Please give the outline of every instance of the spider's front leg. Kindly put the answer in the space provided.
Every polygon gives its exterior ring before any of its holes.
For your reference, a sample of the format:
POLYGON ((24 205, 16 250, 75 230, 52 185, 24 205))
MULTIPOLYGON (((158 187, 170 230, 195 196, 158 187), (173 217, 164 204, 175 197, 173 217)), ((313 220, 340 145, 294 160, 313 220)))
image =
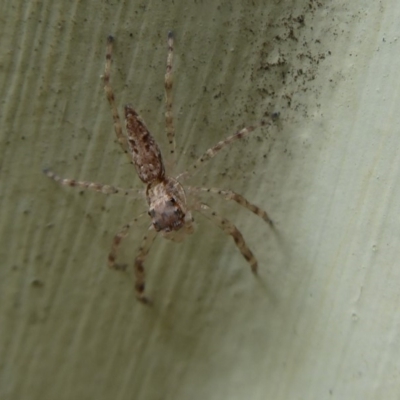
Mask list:
POLYGON ((206 204, 202 203, 197 205, 195 209, 212 221, 224 231, 224 232, 232 237, 237 247, 243 256, 250 265, 253 273, 257 275, 258 264, 257 260, 254 255, 248 247, 242 235, 235 225, 227 219, 220 216, 206 204))
MULTIPOLYGON (((152 224, 143 238, 137 255, 134 262, 135 288, 136 296, 138 300, 145 304, 149 304, 152 302, 144 295, 145 285, 145 279, 144 262, 148 254, 152 244, 157 234, 152 224)), ((122 241, 128 234, 129 229, 135 224, 136 224, 140 217, 146 213, 144 213, 127 224, 123 226, 121 230, 114 236, 112 247, 108 257, 108 266, 112 269, 123 271, 125 271, 127 266, 124 264, 118 264, 116 261, 118 249, 122 241)))
POLYGON ((132 226, 138 222, 139 218, 145 214, 142 213, 132 221, 124 225, 118 233, 114 237, 112 245, 110 252, 108 256, 108 264, 109 268, 117 270, 126 270, 126 264, 118 264, 116 261, 118 249, 123 239, 125 239, 128 234, 129 230, 132 226))
POLYGON ((157 234, 152 224, 143 238, 137 257, 135 258, 134 269, 136 281, 135 286, 136 296, 138 300, 145 304, 152 304, 151 300, 145 296, 145 280, 144 261, 148 254, 152 244, 157 234))

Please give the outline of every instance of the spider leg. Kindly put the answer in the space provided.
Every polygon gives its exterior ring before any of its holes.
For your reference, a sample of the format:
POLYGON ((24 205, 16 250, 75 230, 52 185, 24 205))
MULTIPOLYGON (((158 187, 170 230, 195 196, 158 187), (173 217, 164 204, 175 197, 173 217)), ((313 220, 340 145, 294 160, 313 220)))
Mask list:
POLYGON ((145 287, 145 278, 144 263, 145 259, 148 254, 152 244, 157 234, 152 225, 151 225, 142 240, 137 257, 135 258, 134 269, 136 281, 135 286, 136 296, 138 300, 145 304, 149 304, 152 302, 144 295, 145 287))
POLYGON ((52 171, 48 169, 44 169, 43 172, 44 174, 58 183, 62 185, 67 186, 81 188, 98 192, 105 194, 116 194, 121 195, 135 199, 139 199, 144 198, 145 194, 143 189, 126 189, 114 186, 99 183, 84 181, 78 181, 74 179, 63 178, 56 174, 52 171))
POLYGON ((213 210, 210 207, 203 203, 202 203, 196 207, 199 212, 219 226, 224 232, 232 237, 237 247, 240 251, 244 258, 247 260, 251 267, 253 273, 256 274, 257 273, 258 263, 255 257, 251 251, 248 247, 242 235, 235 225, 227 219, 220 216, 213 210))
POLYGON ((219 142, 217 144, 210 148, 200 157, 185 171, 178 175, 176 179, 181 182, 191 176, 195 173, 208 161, 216 155, 223 149, 232 143, 239 139, 245 138, 258 127, 267 126, 271 126, 276 117, 277 114, 273 114, 268 120, 263 120, 259 125, 245 127, 234 134, 219 142))
POLYGON ((247 208, 250 211, 261 218, 272 227, 274 227, 273 221, 269 217, 267 213, 262 209, 248 201, 246 198, 241 195, 230 190, 225 190, 217 188, 197 187, 188 187, 187 189, 193 193, 204 192, 217 194, 221 196, 227 200, 232 200, 234 201, 243 207, 247 208))
POLYGON ((140 214, 140 215, 130 222, 124 225, 121 229, 114 237, 111 249, 108 258, 108 264, 109 268, 119 270, 124 270, 126 269, 126 265, 116 263, 117 252, 120 244, 123 239, 128 235, 128 232, 132 225, 136 224, 140 217, 144 215, 144 213, 140 214))
POLYGON ((107 39, 107 44, 106 59, 104 75, 103 74, 104 88, 108 101, 110 105, 114 123, 114 127, 117 139, 122 148, 124 152, 128 157, 130 162, 132 162, 128 144, 127 139, 123 133, 122 126, 118 111, 115 100, 115 95, 110 83, 110 78, 112 59, 112 47, 114 39, 110 34, 107 39))
POLYGON ((172 103, 172 88, 173 82, 172 73, 173 51, 173 36, 172 32, 168 32, 168 50, 167 63, 165 77, 165 92, 166 96, 165 103, 165 116, 166 132, 169 146, 169 150, 170 154, 169 157, 172 161, 174 168, 175 156, 175 132, 173 120, 172 103))

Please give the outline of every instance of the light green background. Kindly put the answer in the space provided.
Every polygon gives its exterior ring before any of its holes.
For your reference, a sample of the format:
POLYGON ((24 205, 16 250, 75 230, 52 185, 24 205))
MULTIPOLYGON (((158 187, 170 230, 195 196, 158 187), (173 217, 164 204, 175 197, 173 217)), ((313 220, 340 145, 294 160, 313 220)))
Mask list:
MULTIPOLYGON (((0 395, 0 399, 116 399, 261 399, 400 399, 400 236, 399 67, 400 3, 391 0, 358 2, 260 1, 18 1, 0 3, 0 395), (106 35, 112 33, 117 37, 112 79, 120 109, 127 102, 134 104, 159 142, 165 148, 163 117, 163 79, 166 57, 166 33, 171 29, 175 31, 174 98, 180 171, 210 146, 246 124, 258 122, 266 112, 280 111, 280 121, 273 130, 260 130, 213 161, 191 182, 234 189, 269 211, 278 228, 275 236, 267 225, 247 211, 210 196, 206 201, 237 224, 260 262, 260 278, 256 280, 230 238, 196 214, 197 232, 180 245, 158 239, 147 262, 148 292, 156 304, 148 309, 135 301, 130 276, 108 270, 105 263, 114 233, 145 208, 142 204, 58 186, 41 174, 42 167, 49 166, 63 176, 131 187, 141 184, 115 142, 111 116, 100 78, 103 71, 106 35)), ((146 225, 146 220, 126 240, 120 260, 132 262, 146 225)))

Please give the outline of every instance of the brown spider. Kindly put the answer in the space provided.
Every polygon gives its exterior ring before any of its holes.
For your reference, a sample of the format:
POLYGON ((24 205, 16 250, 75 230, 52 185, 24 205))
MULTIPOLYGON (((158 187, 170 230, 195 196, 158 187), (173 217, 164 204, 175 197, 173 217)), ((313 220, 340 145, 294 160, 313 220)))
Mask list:
MULTIPOLYGON (((145 276, 143 264, 157 233, 170 240, 181 241, 194 231, 193 218, 190 210, 198 211, 217 225, 227 234, 231 235, 239 250, 250 265, 253 273, 257 273, 257 260, 246 244, 242 235, 233 223, 222 217, 197 198, 197 194, 201 192, 215 193, 228 200, 232 200, 259 216, 272 227, 273 224, 267 213, 235 192, 216 188, 196 187, 183 187, 182 182, 196 172, 204 163, 212 158, 223 148, 236 140, 247 136, 259 126, 271 125, 275 116, 274 114, 268 122, 264 121, 257 126, 246 127, 210 148, 184 172, 173 178, 166 175, 160 149, 140 117, 130 104, 125 106, 125 114, 127 135, 124 134, 110 81, 112 55, 113 37, 109 36, 107 41, 106 64, 103 78, 106 95, 111 108, 117 140, 128 157, 130 162, 134 164, 140 179, 147 185, 145 189, 124 189, 108 185, 62 178, 46 168, 43 172, 50 178, 63 185, 87 189, 107 194, 120 194, 136 198, 143 197, 147 200, 148 212, 152 222, 142 241, 134 265, 136 280, 135 288, 137 298, 144 303, 149 303, 149 299, 145 296, 145 276)), ((168 35, 168 52, 165 78, 166 106, 165 119, 170 157, 175 161, 175 133, 172 110, 172 78, 173 36, 171 31, 168 35)), ((121 241, 126 237, 131 226, 137 222, 139 216, 127 224, 115 235, 108 259, 109 267, 115 269, 125 269, 125 267, 116 263, 116 254, 121 241)))

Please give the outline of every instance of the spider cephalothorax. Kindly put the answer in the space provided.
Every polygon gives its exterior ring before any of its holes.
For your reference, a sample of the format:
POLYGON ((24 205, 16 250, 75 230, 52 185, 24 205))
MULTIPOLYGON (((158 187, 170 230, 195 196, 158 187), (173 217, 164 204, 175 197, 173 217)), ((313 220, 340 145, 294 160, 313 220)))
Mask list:
POLYGON ((187 209, 185 192, 181 184, 173 178, 165 177, 163 180, 154 182, 148 185, 146 192, 146 196, 149 208, 148 212, 151 218, 154 229, 168 239, 177 241, 182 236, 173 233, 185 228, 186 233, 193 233, 191 213, 187 209))
MULTIPOLYGON (((108 185, 62 178, 46 168, 44 171, 47 176, 64 185, 88 189, 107 194, 123 194, 134 198, 146 197, 151 224, 142 241, 134 266, 136 281, 135 287, 137 298, 144 303, 150 302, 145 295, 145 284, 144 261, 158 232, 168 240, 181 241, 194 230, 191 210, 201 213, 232 237, 237 247, 250 265, 253 272, 257 272, 257 260, 246 244, 240 232, 232 222, 220 216, 199 198, 200 193, 215 193, 228 200, 232 200, 260 217, 271 226, 273 225, 267 213, 240 195, 232 191, 215 188, 185 186, 185 192, 182 182, 196 172, 204 163, 212 158, 221 150, 231 143, 249 135, 257 126, 246 127, 216 144, 205 152, 197 161, 175 178, 166 175, 163 161, 159 147, 143 121, 131 105, 125 105, 126 134, 124 134, 110 81, 113 37, 109 36, 107 41, 106 64, 103 78, 105 91, 111 108, 117 140, 128 157, 130 162, 134 164, 139 178, 147 185, 146 189, 124 189, 108 185), (187 203, 187 194, 191 202, 187 203)), ((165 120, 171 165, 175 160, 175 133, 172 110, 172 78, 173 34, 168 33, 168 52, 165 79, 166 105, 165 120)), ((119 243, 126 237, 131 226, 139 219, 135 218, 121 229, 114 238, 111 250, 108 257, 108 263, 111 268, 122 269, 123 267, 115 262, 119 243)), ((273 114, 269 121, 262 121, 259 126, 269 126, 278 114, 273 114)))

